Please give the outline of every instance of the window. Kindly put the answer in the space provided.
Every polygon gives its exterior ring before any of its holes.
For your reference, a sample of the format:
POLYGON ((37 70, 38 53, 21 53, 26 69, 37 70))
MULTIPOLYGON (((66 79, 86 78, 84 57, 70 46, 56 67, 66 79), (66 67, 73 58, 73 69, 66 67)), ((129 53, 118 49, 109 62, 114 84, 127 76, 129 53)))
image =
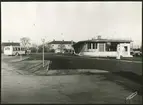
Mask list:
POLYGON ((93 49, 95 49, 95 43, 91 43, 93 44, 93 49))
POLYGON ((13 47, 13 51, 16 51, 16 49, 17 48, 13 47))
POLYGON ((97 43, 93 43, 93 49, 97 49, 97 43))
POLYGON ((125 51, 127 51, 127 46, 123 47, 125 48, 125 51))
POLYGON ((91 49, 91 43, 88 43, 88 49, 91 49))
POLYGON ((21 48, 21 51, 23 51, 23 48, 21 48))
POLYGON ((119 43, 106 43, 106 51, 117 51, 117 44, 119 43))
POLYGON ((8 47, 6 47, 5 50, 10 50, 10 48, 8 47))
POLYGON ((18 48, 18 51, 20 51, 20 48, 18 48))

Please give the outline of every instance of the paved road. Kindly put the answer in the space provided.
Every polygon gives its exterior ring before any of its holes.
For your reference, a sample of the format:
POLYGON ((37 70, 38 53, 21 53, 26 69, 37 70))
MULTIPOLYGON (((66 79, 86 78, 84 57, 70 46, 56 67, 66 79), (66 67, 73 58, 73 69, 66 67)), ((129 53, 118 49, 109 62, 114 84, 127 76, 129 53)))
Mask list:
POLYGON ((86 103, 84 104, 93 103, 97 103, 95 104, 102 103, 124 103, 124 101, 125 97, 132 93, 128 90, 124 88, 124 87, 110 81, 106 80, 104 76, 98 75, 77 75, 57 76, 38 76, 26 75, 22 75, 17 72, 16 68, 11 67, 8 62, 9 60, 9 62, 14 59, 18 59, 15 57, 3 57, 2 60, 2 79, 1 98, 2 103, 25 103, 23 104, 30 103, 79 103, 86 103))

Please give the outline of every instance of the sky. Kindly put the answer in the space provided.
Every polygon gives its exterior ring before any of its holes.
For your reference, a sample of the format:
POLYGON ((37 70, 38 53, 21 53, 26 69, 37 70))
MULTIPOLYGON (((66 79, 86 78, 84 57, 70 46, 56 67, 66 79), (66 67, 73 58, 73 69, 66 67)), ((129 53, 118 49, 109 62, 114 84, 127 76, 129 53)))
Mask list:
POLYGON ((124 39, 130 39, 134 41, 134 45, 141 45, 142 37, 142 2, 1 2, 1 32, 2 30, 1 36, 2 42, 12 41, 15 42, 19 42, 21 37, 29 37, 32 43, 36 43, 38 44, 42 43, 41 39, 43 38, 47 41, 52 41, 53 39, 58 40, 69 40, 77 41, 90 39, 99 35, 103 38, 124 39))

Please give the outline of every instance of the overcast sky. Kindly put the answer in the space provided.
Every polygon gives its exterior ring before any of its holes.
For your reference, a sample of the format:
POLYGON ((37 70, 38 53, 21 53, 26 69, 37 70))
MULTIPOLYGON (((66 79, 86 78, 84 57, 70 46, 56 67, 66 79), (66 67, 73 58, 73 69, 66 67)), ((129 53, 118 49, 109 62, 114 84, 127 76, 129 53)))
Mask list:
POLYGON ((140 45, 142 38, 142 2, 1 2, 2 31, 2 41, 6 42, 7 40, 14 41, 19 41, 20 38, 25 36, 30 38, 32 42, 41 43, 41 38, 46 36, 46 41, 50 41, 54 39, 57 40, 72 40, 76 41, 90 39, 100 34, 103 38, 110 38, 129 39, 133 39, 134 43, 140 45), (61 33, 63 33, 63 38, 61 34, 61 33))

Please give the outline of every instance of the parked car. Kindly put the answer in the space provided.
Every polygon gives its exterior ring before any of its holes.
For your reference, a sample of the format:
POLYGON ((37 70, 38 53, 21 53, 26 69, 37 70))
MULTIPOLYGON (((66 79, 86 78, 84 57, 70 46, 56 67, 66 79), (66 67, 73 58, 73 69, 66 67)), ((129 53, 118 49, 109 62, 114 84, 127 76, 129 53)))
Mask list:
POLYGON ((66 54, 74 54, 74 50, 70 49, 65 49, 64 52, 66 54))
POLYGON ((141 56, 142 54, 142 52, 138 50, 133 50, 132 52, 131 50, 131 55, 136 56, 141 56))
POLYGON ((64 53, 64 50, 57 49, 56 48, 55 53, 64 53))
POLYGON ((26 50, 26 54, 28 55, 31 54, 31 50, 27 49, 29 50, 26 50))

